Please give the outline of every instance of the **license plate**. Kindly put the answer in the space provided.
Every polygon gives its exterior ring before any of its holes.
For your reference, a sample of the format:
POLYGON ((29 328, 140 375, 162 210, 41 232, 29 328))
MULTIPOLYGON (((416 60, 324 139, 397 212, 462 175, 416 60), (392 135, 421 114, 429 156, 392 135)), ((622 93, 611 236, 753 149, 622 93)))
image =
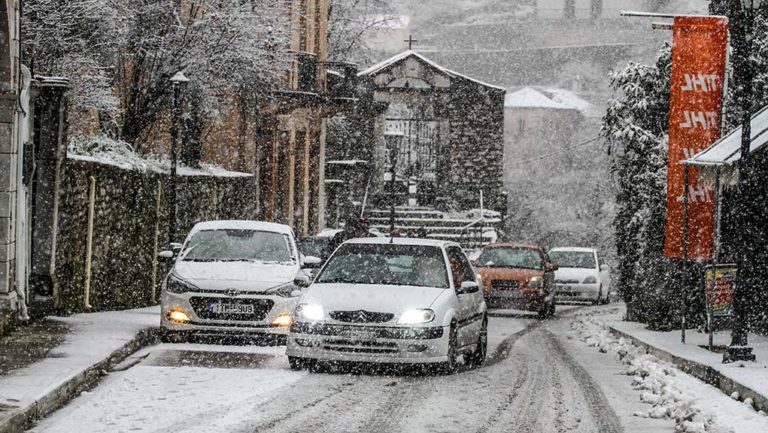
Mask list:
POLYGON ((255 310, 254 305, 250 304, 242 304, 220 303, 214 303, 209 306, 211 313, 217 314, 238 314, 245 315, 254 314, 255 310))
POLYGON ((376 333, 371 331, 361 331, 354 330, 350 331, 344 332, 344 336, 353 340, 358 341, 374 341, 376 338, 376 333))

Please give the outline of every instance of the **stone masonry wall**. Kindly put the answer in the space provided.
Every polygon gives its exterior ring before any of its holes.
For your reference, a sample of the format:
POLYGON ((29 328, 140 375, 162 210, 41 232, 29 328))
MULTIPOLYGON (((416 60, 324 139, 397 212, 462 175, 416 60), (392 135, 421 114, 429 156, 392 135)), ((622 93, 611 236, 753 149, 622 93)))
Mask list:
MULTIPOLYGON (((152 284, 153 280, 154 240, 157 235, 159 251, 167 245, 167 230, 168 226, 165 190, 167 175, 158 173, 124 169, 94 162, 67 159, 63 168, 56 253, 55 285, 58 289, 54 296, 59 311, 66 313, 84 310, 84 293, 90 177, 96 178, 95 209, 90 303, 93 311, 133 308, 155 304, 152 284), (163 186, 158 214, 158 184, 163 186)), ((201 176, 179 176, 178 201, 178 226, 179 240, 196 222, 214 219, 253 219, 256 213, 254 178, 201 176)), ((169 268, 161 261, 157 268, 155 294, 159 297, 159 287, 169 268)))

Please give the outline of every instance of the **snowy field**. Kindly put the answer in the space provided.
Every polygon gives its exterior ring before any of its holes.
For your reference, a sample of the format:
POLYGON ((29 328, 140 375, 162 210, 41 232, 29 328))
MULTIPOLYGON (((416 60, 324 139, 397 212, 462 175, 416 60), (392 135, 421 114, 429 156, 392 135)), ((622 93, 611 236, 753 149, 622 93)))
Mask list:
POLYGON ((249 347, 196 344, 161 344, 144 349, 120 365, 96 388, 33 427, 32 432, 164 432, 169 430, 191 432, 393 432, 660 432, 688 431, 745 432, 768 431, 768 418, 665 364, 643 357, 620 357, 618 353, 632 353, 633 347, 611 340, 600 323, 600 316, 615 307, 563 308, 554 321, 539 321, 527 313, 503 310, 489 320, 489 360, 484 367, 447 376, 426 376, 394 373, 333 371, 315 373, 290 371, 283 347, 249 347), (639 371, 634 361, 653 374, 638 383, 639 371), (695 429, 702 419, 709 430, 695 429), (683 424, 686 415, 692 423, 683 424))

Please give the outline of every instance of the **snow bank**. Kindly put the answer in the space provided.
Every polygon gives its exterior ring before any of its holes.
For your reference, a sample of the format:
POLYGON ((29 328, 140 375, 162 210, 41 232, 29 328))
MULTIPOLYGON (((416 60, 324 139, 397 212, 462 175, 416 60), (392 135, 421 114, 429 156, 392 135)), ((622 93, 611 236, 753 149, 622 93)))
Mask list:
MULTIPOLYGON (((130 144, 101 135, 90 137, 77 136, 69 140, 67 152, 68 159, 91 162, 114 166, 127 170, 134 170, 146 172, 169 173, 171 164, 169 157, 145 156, 136 153, 130 144)), ((247 177, 252 174, 226 170, 213 164, 201 163, 200 168, 177 166, 177 174, 181 176, 247 177)))
POLYGON ((673 419, 676 424, 676 431, 687 433, 715 432, 720 433, 735 431, 720 424, 716 415, 705 409, 694 394, 686 389, 681 389, 676 380, 679 370, 671 364, 662 361, 652 355, 647 354, 624 338, 617 338, 610 334, 603 322, 588 313, 573 322, 572 326, 587 345, 598 348, 600 352, 613 354, 623 363, 627 365, 626 374, 634 377, 633 387, 641 393, 640 400, 651 405, 649 410, 636 412, 635 416, 655 418, 673 419))

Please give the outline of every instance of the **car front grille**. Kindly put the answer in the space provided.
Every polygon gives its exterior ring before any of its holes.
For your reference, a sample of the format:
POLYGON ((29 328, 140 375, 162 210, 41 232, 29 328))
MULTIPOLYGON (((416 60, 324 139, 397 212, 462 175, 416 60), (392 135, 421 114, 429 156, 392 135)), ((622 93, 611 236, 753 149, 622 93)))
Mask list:
POLYGON ((317 323, 295 322, 291 327, 291 333, 343 337, 355 332, 365 332, 376 338, 383 339, 435 339, 443 337, 443 327, 407 328, 340 325, 317 323))
POLYGON ((332 319, 343 322, 354 323, 381 323, 390 321, 394 318, 394 314, 389 313, 373 312, 362 310, 358 310, 356 311, 332 311, 329 315, 332 319))
POLYGON ((274 304, 273 300, 265 299, 231 298, 210 297, 192 297, 189 301, 196 315, 202 319, 213 320, 259 321, 263 320, 271 310, 274 304), (214 312, 211 306, 218 303, 236 305, 253 305, 253 313, 220 313, 214 312))
POLYGON ((581 282, 579 280, 571 279, 565 280, 561 279, 557 279, 555 282, 558 284, 577 284, 581 282))
POLYGON ((397 344, 392 342, 359 341, 344 339, 329 339, 327 340, 323 340, 322 345, 324 350, 349 353, 369 353, 373 354, 388 353, 394 353, 398 352, 397 344))
POLYGON ((495 280, 491 282, 492 289, 505 290, 516 290, 519 286, 519 282, 514 280, 495 280))

